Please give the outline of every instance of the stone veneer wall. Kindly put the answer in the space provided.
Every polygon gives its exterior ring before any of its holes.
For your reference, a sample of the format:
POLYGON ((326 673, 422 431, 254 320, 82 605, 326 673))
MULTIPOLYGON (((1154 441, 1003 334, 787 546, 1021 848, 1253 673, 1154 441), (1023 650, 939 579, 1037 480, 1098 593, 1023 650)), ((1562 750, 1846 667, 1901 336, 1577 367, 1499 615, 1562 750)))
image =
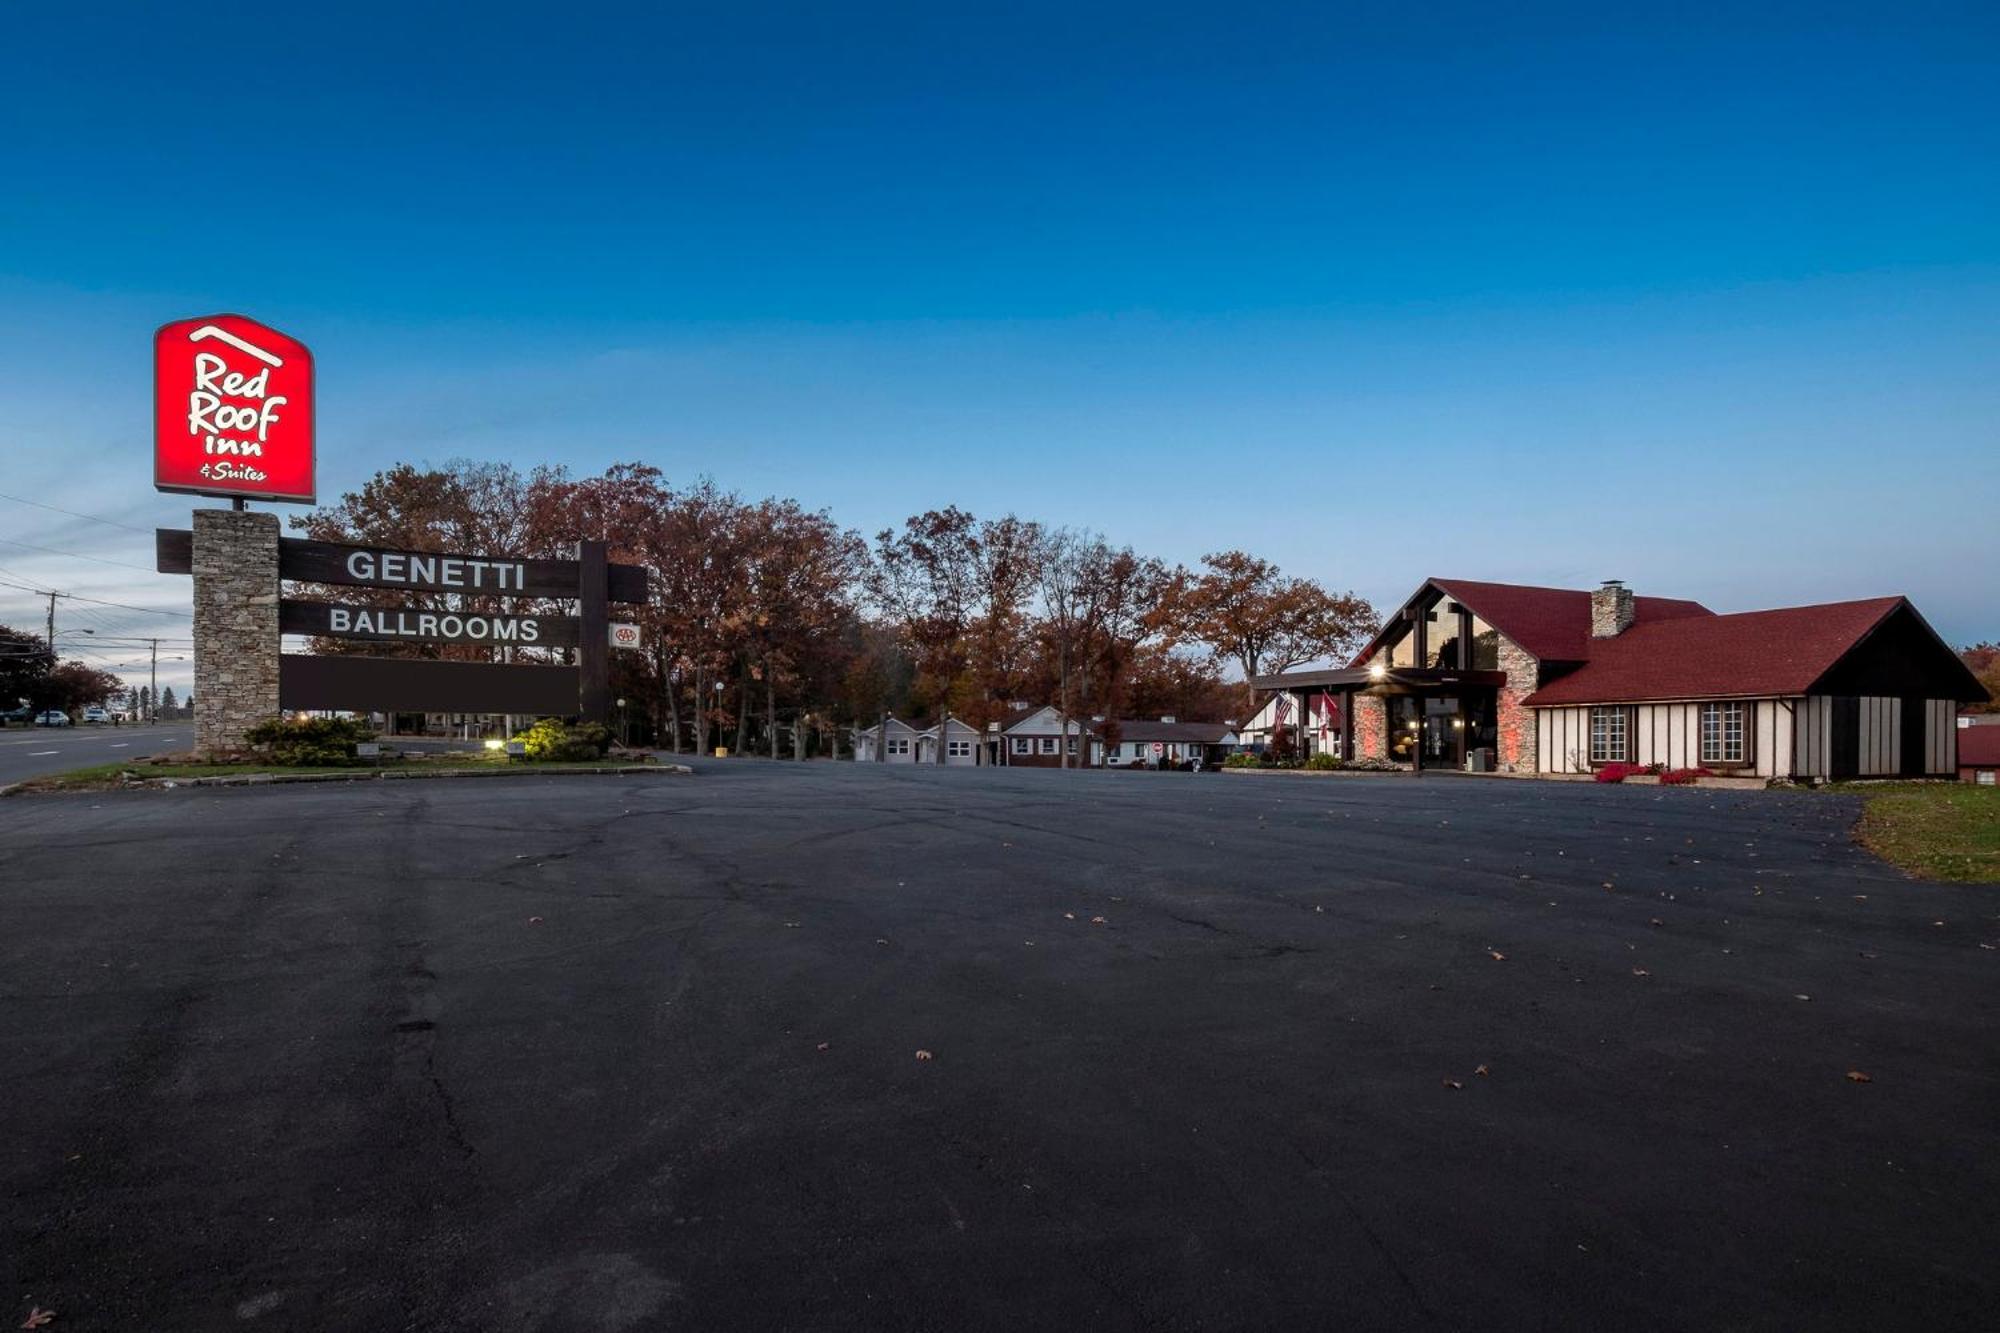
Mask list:
POLYGON ((1539 686, 1538 661, 1504 635, 1498 635, 1498 666, 1506 675, 1506 683, 1498 688, 1496 703, 1497 761, 1500 772, 1531 773, 1538 771, 1535 711, 1522 705, 1521 701, 1539 686))
POLYGON ((1387 757, 1387 726, 1385 701, 1381 697, 1358 694, 1353 699, 1354 711, 1355 743, 1354 752, 1357 758, 1383 759, 1387 757))
POLYGON ((279 519, 274 513, 230 510, 195 510, 193 517, 195 748, 205 755, 241 750, 246 730, 279 712, 279 519))

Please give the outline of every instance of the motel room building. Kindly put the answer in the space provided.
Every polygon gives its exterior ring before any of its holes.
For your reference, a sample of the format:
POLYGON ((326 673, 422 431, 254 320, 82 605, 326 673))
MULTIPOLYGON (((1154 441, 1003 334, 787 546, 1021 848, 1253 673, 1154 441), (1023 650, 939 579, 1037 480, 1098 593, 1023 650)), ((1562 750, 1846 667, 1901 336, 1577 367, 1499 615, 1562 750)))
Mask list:
POLYGON ((917 742, 920 734, 917 729, 898 719, 891 717, 884 722, 855 732, 855 759, 863 762, 917 763, 917 742), (882 751, 885 726, 888 736, 886 754, 882 751))
POLYGON ((1949 777, 1957 773, 1958 706, 1987 698, 1984 689, 1904 597, 1891 597, 1722 615, 1690 600, 1638 596, 1614 579, 1593 591, 1432 578, 1404 603, 1348 667, 1255 678, 1254 687, 1291 693, 1300 709, 1314 693, 1331 693, 1352 725, 1342 734, 1339 753, 1430 767, 1531 774, 1585 774, 1607 763, 1652 764, 1766 778, 1949 777))
MULTIPOLYGON (((980 734, 976 728, 955 718, 947 719, 944 727, 946 751, 943 762, 945 766, 977 766, 980 762, 980 734)), ((917 734, 917 763, 938 764, 939 727, 934 725, 917 734)))
POLYGON ((1301 757, 1319 753, 1340 754, 1344 721, 1338 696, 1325 691, 1307 695, 1304 709, 1305 723, 1300 727, 1301 708, 1296 697, 1288 691, 1276 690, 1263 700, 1248 722, 1237 729, 1237 744, 1242 750, 1260 754, 1269 749, 1279 728, 1283 728, 1302 746, 1301 757))

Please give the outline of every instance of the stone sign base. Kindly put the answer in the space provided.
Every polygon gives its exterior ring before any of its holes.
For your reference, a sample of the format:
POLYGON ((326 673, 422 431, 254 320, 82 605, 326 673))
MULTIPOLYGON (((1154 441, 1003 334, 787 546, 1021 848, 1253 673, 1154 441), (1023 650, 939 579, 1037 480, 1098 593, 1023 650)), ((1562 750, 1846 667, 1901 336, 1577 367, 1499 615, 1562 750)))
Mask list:
POLYGON ((279 714, 280 627, 279 520, 275 513, 231 510, 194 510, 192 555, 195 661, 195 745, 204 756, 241 750, 250 727, 279 714))

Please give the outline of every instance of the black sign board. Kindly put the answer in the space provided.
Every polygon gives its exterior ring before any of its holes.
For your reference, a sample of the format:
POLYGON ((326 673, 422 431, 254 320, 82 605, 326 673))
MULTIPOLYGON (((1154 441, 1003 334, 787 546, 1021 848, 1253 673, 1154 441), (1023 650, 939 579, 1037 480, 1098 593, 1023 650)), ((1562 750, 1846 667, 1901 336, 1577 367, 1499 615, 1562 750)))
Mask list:
POLYGON ((375 658, 339 655, 283 654, 279 662, 279 705, 283 709, 514 714, 569 716, 579 713, 580 672, 574 667, 375 658))
MULTIPOLYGON (((577 667, 282 654, 279 664, 281 708, 574 715, 604 723, 609 715, 609 602, 645 603, 648 572, 641 566, 609 563, 606 541, 581 541, 578 560, 439 553, 279 538, 279 579, 333 585, 466 594, 477 597, 517 597, 577 600, 576 618, 346 606, 308 600, 280 600, 280 632, 389 641, 416 641, 575 648, 577 667)), ((186 530, 156 530, 156 565, 161 573, 193 573, 193 533, 186 530)))
MULTIPOLYGON (((577 598, 583 570, 582 561, 533 557, 461 555, 280 537, 280 578, 320 584, 540 598, 577 598)), ((156 529, 156 566, 161 573, 192 573, 192 534, 189 530, 156 529)), ((642 603, 647 600, 647 572, 642 565, 607 564, 607 599, 616 602, 642 603)))
POLYGON ((283 599, 280 603, 280 632, 334 638, 390 642, 436 642, 535 647, 570 648, 578 645, 578 621, 573 617, 527 616, 474 612, 439 612, 401 607, 354 606, 306 600, 283 599))

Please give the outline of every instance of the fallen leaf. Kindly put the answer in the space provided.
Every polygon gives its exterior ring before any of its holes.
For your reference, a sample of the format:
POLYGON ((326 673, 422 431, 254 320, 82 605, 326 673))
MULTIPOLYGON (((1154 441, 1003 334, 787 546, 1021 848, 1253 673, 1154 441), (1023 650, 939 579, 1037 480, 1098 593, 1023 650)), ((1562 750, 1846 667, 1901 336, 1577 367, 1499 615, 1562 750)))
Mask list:
POLYGON ((1639 967, 1634 967, 1631 974, 1637 977, 1645 977, 1650 975, 1649 970, 1639 967))
POLYGON ((1649 921, 1649 925, 1653 927, 1664 927, 1664 922, 1658 918, 1651 918, 1649 921))
POLYGON ((1463 1086, 1462 1082, 1447 1078, 1442 1081, 1444 1087, 1454 1090, 1461 1090, 1463 1086))
POLYGON ((1072 921, 1076 919, 1074 912, 1065 912, 1063 915, 1064 919, 1072 921))
POLYGON ((875 942, 879 945, 885 945, 889 944, 889 940, 885 938, 877 938, 875 942))
POLYGON ((1482 1077, 1489 1076, 1490 1072, 1488 1065, 1481 1064, 1477 1066, 1474 1072, 1477 1075, 1482 1077))
POLYGON ((1505 954, 1497 950, 1489 948, 1488 952, 1491 958, 1496 961, 1504 961, 1506 957, 1505 954))
POLYGON ((826 1042, 817 1043, 816 1050, 824 1052, 830 1049, 830 1043, 826 1042))
POLYGON ((1872 1082, 1872 1076, 1864 1072, 1857 1070, 1851 1070, 1847 1072, 1846 1077, 1849 1081, 1860 1083, 1868 1083, 1872 1082))
POLYGON ((36 1306, 31 1308, 31 1312, 19 1327, 23 1329, 34 1329, 43 1327, 53 1321, 55 1317, 55 1311, 36 1306))
POLYGON ((783 924, 788 928, 800 928, 801 923, 796 921, 788 921, 783 924))
POLYGON ((1090 923, 1100 925, 1107 924, 1106 918, 1100 915, 1091 917, 1090 923))
POLYGON ((1795 999, 1802 1001, 1810 1001, 1811 997, 1809 994, 1799 993, 1795 995, 1795 999))
POLYGON ((934 1058, 932 1052, 924 1049, 920 1049, 915 1052, 915 1059, 922 1062, 930 1061, 934 1058))
POLYGON ((544 918, 540 916, 532 916, 528 918, 528 924, 539 924, 544 922, 544 918))

